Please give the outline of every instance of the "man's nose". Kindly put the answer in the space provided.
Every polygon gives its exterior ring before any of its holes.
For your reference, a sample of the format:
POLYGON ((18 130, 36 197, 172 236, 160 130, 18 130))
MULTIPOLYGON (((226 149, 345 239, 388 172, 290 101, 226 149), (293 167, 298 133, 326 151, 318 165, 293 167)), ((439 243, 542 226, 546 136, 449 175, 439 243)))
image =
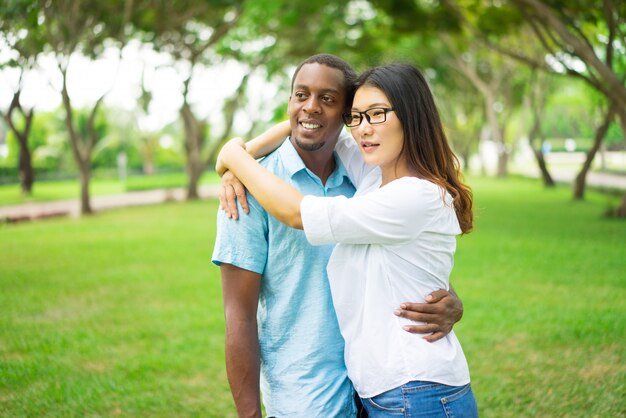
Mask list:
POLYGON ((318 98, 313 95, 311 95, 305 103, 303 109, 308 113, 319 113, 321 112, 321 108, 320 103, 318 98))

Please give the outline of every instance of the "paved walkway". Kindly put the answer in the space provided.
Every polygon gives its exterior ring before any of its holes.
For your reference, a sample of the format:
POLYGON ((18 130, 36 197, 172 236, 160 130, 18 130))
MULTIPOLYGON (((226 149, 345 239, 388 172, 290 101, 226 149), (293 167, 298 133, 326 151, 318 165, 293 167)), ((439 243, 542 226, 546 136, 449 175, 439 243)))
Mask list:
MULTIPOLYGON (((15 222, 61 216, 68 216, 77 217, 80 213, 80 204, 78 199, 43 202, 36 202, 18 205, 0 206, 0 222, 15 222)), ((176 189, 161 189, 145 191, 130 192, 118 195, 92 197, 92 207, 94 211, 99 211, 121 207, 154 204, 162 203, 168 201, 181 201, 185 199, 185 189, 180 188, 176 189)), ((614 174, 592 172, 588 174, 587 185, 626 190, 626 176, 614 174)), ((572 171, 551 171, 556 182, 571 183, 577 173, 572 171)), ((217 196, 218 186, 203 186, 199 188, 200 197, 204 199, 217 196)), ((537 177, 539 173, 535 171, 522 174, 532 177, 537 177)))
MULTIPOLYGON (((0 206, 0 222, 15 222, 61 216, 68 216, 77 217, 80 213, 80 203, 78 199, 43 202, 34 202, 25 204, 5 206, 0 206)), ((186 191, 182 188, 175 189, 164 189, 130 192, 118 195, 92 197, 91 202, 93 211, 100 211, 115 208, 130 206, 156 204, 168 201, 181 201, 185 199, 186 191)), ((201 186, 198 191, 201 198, 217 197, 218 186, 201 186)))
MULTIPOLYGON (((591 172, 587 174, 586 185, 597 187, 617 189, 626 191, 626 175, 596 172, 591 172)), ((550 173, 556 182, 571 184, 578 173, 576 170, 570 170, 560 169, 556 170, 552 169, 550 173)), ((536 178, 539 178, 539 169, 534 169, 519 173, 525 176, 536 178)))

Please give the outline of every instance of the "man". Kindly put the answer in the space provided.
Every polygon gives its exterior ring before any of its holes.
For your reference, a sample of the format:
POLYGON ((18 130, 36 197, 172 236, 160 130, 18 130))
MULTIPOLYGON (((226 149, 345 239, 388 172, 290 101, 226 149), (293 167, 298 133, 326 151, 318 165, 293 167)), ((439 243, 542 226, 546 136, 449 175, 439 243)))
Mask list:
MULTIPOLYGON (((236 221, 227 219, 227 215, 221 211, 218 217, 218 231, 213 260, 221 270, 226 323, 226 366, 232 393, 240 417, 261 417, 259 383, 268 416, 285 417, 351 417, 356 415, 353 387, 347 377, 343 356, 343 344, 333 307, 325 268, 333 246, 310 246, 302 231, 289 228, 267 214, 253 197, 248 196, 249 213, 236 221)), ((351 99, 352 85, 357 76, 349 65, 335 56, 321 53, 306 60, 295 70, 288 110, 292 134, 279 149, 265 158, 262 164, 275 174, 293 184, 306 194, 333 196, 339 195, 352 196, 355 190, 339 160, 334 158, 333 151, 343 127, 342 115, 351 99)), ((446 299, 438 304, 407 304, 406 308, 419 308, 423 313, 410 314, 399 307, 399 315, 430 323, 412 330, 422 333, 435 332, 431 338, 435 339, 449 332, 452 324, 460 318, 460 301, 440 290, 432 300, 446 299), (447 315, 435 314, 444 311, 447 315)))

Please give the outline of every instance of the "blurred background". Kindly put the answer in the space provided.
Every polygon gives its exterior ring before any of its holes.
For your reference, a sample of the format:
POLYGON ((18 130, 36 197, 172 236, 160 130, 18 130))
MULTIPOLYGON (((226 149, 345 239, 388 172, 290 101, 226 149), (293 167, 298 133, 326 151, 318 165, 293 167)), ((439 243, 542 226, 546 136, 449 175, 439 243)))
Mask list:
POLYGON ((0 281, 0 416, 235 416, 223 364, 223 323, 218 270, 210 265, 216 211, 214 162, 220 146, 232 136, 251 138, 286 117, 291 75, 299 61, 321 51, 341 56, 358 70, 400 60, 423 69, 434 92, 449 138, 476 196, 477 231, 460 239, 453 282, 465 304, 465 318, 456 326, 469 360, 482 416, 626 416, 626 319, 626 3, 608 0, 547 1, 531 0, 359 0, 339 2, 287 0, 108 0, 5 0, 0 3, 0 281), (96 198, 117 197, 116 206, 127 206, 133 194, 151 190, 166 191, 162 200, 186 202, 100 212, 96 198), (78 213, 99 215, 66 220, 67 210, 53 205, 64 200, 78 213), (19 221, 51 217, 41 223, 19 221))

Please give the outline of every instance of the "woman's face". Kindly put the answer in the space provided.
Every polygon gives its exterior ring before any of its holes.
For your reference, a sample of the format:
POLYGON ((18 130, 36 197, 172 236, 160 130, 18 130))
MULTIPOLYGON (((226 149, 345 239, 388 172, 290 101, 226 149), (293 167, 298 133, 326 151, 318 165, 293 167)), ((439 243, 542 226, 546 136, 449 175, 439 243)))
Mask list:
MULTIPOLYGON (((367 164, 380 166, 382 170, 395 168, 402 151, 404 140, 403 130, 395 111, 387 111, 385 123, 370 124, 364 114, 359 126, 351 128, 352 135, 359 146, 367 164)), ((356 90, 352 108, 352 112, 364 112, 376 108, 389 108, 393 107, 383 91, 373 86, 365 85, 356 90)), ((374 111, 367 112, 374 118, 376 113, 380 116, 380 111, 374 111)))

